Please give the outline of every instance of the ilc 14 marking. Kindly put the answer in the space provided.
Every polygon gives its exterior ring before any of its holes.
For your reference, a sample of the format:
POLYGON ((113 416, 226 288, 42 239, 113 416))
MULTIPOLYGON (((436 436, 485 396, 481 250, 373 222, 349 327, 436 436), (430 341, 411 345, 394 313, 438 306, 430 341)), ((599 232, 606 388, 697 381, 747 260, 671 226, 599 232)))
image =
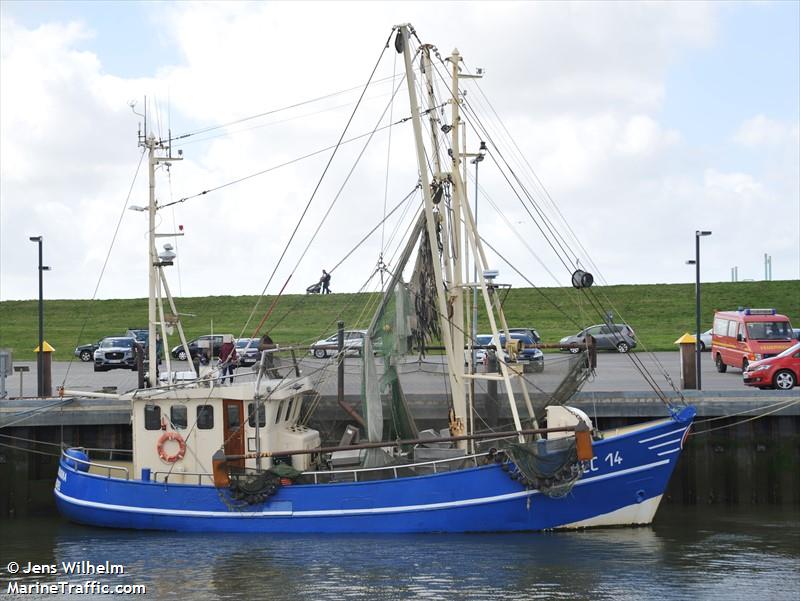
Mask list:
MULTIPOLYGON (((623 457, 619 451, 613 451, 615 452, 610 452, 604 457, 603 461, 613 468, 614 467, 623 464, 623 457)), ((589 471, 594 472, 600 469, 596 464, 598 457, 593 457, 590 462, 589 471)))

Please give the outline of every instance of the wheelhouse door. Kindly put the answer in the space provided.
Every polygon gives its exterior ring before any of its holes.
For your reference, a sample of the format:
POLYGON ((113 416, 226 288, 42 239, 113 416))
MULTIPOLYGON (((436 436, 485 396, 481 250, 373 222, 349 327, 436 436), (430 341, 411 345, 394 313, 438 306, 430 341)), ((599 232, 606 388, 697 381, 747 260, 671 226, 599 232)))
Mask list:
MULTIPOLYGON (((245 453, 243 423, 243 401, 239 400, 233 400, 223 399, 224 433, 224 450, 226 455, 240 455, 245 453)), ((245 463, 245 459, 238 459, 227 462, 231 465, 244 468, 245 463)))

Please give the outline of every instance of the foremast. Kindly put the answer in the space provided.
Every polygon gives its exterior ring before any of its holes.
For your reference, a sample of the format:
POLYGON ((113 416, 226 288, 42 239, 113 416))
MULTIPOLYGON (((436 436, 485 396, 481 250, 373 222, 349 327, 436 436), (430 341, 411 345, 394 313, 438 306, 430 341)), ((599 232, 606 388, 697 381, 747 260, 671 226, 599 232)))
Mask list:
MULTIPOLYGON (((505 332, 506 342, 511 340, 502 308, 495 301, 484 276, 488 264, 466 196, 464 182, 461 175, 462 157, 470 156, 460 150, 461 142, 459 132, 461 127, 459 82, 461 57, 456 49, 449 58, 452 72, 451 97, 451 163, 449 172, 441 171, 436 141, 438 126, 434 108, 429 45, 421 45, 423 70, 426 74, 433 144, 433 164, 437 172, 430 178, 422 135, 421 116, 415 83, 415 76, 408 42, 413 31, 409 23, 397 26, 398 34, 401 38, 418 165, 424 202, 424 211, 436 286, 438 314, 445 323, 441 329, 442 342, 446 350, 448 373, 453 402, 453 413, 450 426, 452 435, 464 435, 470 415, 467 409, 465 380, 469 378, 498 379, 497 374, 466 374, 464 370, 464 288, 480 289, 496 348, 501 351, 498 325, 505 332), (436 210, 432 190, 445 181, 451 182, 453 191, 450 209, 450 227, 443 226, 437 236, 438 222, 448 220, 447 211, 436 210), (466 284, 463 257, 467 253, 474 257, 478 277, 476 282, 466 284), (441 237, 444 256, 439 256, 435 241, 441 237), (452 247, 448 238, 448 231, 453 233, 452 247)), ((500 361, 500 378, 504 383, 516 430, 523 430, 511 382, 512 375, 505 361, 500 361)), ((522 389, 529 415, 535 427, 535 415, 523 380, 522 389)))
MULTIPOLYGON (((152 388, 158 385, 157 369, 158 359, 157 333, 161 336, 169 376, 171 380, 170 356, 167 341, 167 325, 177 325, 181 343, 189 357, 188 346, 178 314, 162 267, 172 264, 172 256, 159 257, 156 245, 156 238, 182 235, 182 233, 156 234, 156 214, 158 207, 155 192, 155 169, 160 163, 169 166, 172 162, 184 159, 177 157, 171 155, 171 144, 166 144, 151 133, 147 135, 147 121, 145 115, 145 135, 139 137, 139 145, 148 149, 148 185, 149 191, 147 211, 148 215, 148 365, 145 381, 146 386, 152 388), (162 290, 165 292, 172 312, 169 323, 163 307, 162 290), (158 155, 157 151, 166 152, 166 155, 158 155)), ((193 364, 190 369, 194 370, 193 364)))

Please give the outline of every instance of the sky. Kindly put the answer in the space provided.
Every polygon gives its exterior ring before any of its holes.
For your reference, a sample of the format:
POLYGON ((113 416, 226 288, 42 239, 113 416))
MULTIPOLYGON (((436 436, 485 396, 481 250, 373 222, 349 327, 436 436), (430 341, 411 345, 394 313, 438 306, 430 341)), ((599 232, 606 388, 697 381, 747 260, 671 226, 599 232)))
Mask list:
MULTIPOLYGON (((464 83, 470 105, 498 133, 478 171, 480 233, 503 257, 488 253, 505 283, 528 286, 505 262, 513 264, 538 286, 568 285, 569 277, 517 198, 504 189, 498 161, 510 158, 552 220, 567 228, 573 254, 605 284, 693 282, 694 231, 712 230, 702 241, 702 281, 729 281, 735 265, 740 279, 764 279, 764 254, 771 255, 773 280, 800 280, 800 2, 575 2, 292 2, 24 2, 0 1, 0 301, 37 297, 37 249, 28 236, 44 236, 45 298, 119 298, 147 296, 146 215, 127 208, 147 203, 147 165, 136 139, 146 106, 149 130, 162 137, 195 134, 174 144, 184 159, 156 172, 158 204, 187 200, 158 210, 158 233, 185 233, 173 240, 179 259, 166 273, 175 296, 276 293, 282 288, 296 294, 334 267, 331 287, 336 293, 375 288, 374 269, 381 255, 390 262, 411 213, 400 210, 348 257, 353 246, 414 188, 418 177, 409 123, 379 130, 364 151, 366 137, 343 145, 331 161, 331 150, 296 159, 335 145, 375 64, 376 77, 345 137, 356 137, 409 114, 404 87, 384 116, 401 63, 392 49, 382 52, 393 25, 408 22, 445 57, 457 47, 468 71, 484 68, 483 79, 464 83), (281 256, 310 198, 311 205, 282 261, 281 256)), ((468 129, 467 150, 476 151, 481 135, 468 129)), ((473 203, 474 175, 470 165, 466 185, 473 203)))

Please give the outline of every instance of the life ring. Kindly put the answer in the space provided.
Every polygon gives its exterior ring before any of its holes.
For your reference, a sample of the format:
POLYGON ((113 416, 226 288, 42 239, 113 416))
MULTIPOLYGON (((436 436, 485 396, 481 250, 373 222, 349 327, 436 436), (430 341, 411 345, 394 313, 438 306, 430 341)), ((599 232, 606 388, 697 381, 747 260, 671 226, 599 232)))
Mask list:
POLYGON ((175 431, 169 431, 163 433, 158 442, 157 447, 158 453, 161 460, 167 463, 173 463, 183 458, 186 451, 186 446, 185 441, 179 433, 175 431), (166 453, 164 446, 167 441, 176 441, 180 447, 175 454, 170 455, 166 453))

